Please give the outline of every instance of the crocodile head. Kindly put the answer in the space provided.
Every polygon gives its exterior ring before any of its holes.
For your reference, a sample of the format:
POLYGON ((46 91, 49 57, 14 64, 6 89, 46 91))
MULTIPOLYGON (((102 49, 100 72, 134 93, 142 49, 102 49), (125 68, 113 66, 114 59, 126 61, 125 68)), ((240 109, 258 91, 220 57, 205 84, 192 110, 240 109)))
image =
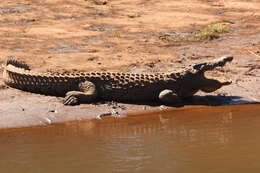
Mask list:
POLYGON ((231 80, 227 80, 225 79, 221 81, 219 80, 206 78, 205 73, 207 71, 213 70, 217 67, 223 67, 227 62, 231 62, 234 58, 230 56, 223 56, 223 57, 215 59, 212 60, 207 62, 196 64, 191 65, 185 72, 186 74, 182 81, 181 88, 179 92, 179 95, 183 97, 187 97, 191 96, 200 90, 207 93, 213 92, 222 87, 223 86, 231 84, 232 82, 231 80))

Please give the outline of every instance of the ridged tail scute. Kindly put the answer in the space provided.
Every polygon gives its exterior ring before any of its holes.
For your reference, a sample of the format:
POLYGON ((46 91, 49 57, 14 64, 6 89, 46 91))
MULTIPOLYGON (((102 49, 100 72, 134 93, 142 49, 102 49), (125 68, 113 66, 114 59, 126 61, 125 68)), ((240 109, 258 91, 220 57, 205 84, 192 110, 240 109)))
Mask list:
POLYGON ((22 90, 46 95, 65 96, 65 94, 69 91, 75 90, 73 91, 79 90, 77 85, 80 80, 84 80, 84 77, 69 75, 56 74, 44 73, 38 73, 30 70, 29 66, 17 58, 15 57, 8 57, 5 64, 3 66, 3 80, 8 86, 22 90))
POLYGON ((18 58, 13 56, 11 56, 7 57, 7 58, 5 66, 12 65, 18 68, 20 68, 26 70, 30 70, 29 66, 25 63, 23 62, 18 58))

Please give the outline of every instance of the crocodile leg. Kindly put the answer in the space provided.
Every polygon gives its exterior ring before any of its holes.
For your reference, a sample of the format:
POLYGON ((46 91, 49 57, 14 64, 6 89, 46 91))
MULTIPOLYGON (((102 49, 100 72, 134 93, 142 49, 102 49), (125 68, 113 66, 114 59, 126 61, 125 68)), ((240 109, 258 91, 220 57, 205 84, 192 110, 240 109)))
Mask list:
POLYGON ((92 82, 86 81, 85 82, 81 82, 79 85, 79 91, 70 91, 66 93, 66 96, 64 100, 64 105, 77 105, 81 103, 88 103, 94 101, 97 97, 97 91, 95 86, 92 82))
POLYGON ((162 91, 161 91, 159 95, 159 100, 166 104, 169 104, 176 103, 180 102, 180 98, 178 96, 173 90, 166 89, 162 91))

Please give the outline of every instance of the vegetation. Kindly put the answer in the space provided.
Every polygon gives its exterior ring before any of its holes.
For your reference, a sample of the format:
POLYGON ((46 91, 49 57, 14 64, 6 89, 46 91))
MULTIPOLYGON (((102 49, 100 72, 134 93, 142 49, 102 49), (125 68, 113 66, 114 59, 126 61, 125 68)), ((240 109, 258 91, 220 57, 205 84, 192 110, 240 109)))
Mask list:
POLYGON ((179 42, 182 41, 196 41, 211 40, 219 38, 221 34, 229 32, 228 31, 228 27, 222 24, 218 23, 219 24, 212 24, 205 28, 199 31, 192 34, 187 34, 187 35, 183 37, 179 37, 175 35, 172 35, 168 33, 166 33, 158 37, 161 39, 161 40, 179 42))
POLYGON ((197 32, 194 38, 194 41, 207 40, 211 40, 216 39, 220 37, 220 34, 228 32, 228 28, 225 26, 221 24, 212 24, 210 25, 206 28, 197 32))
POLYGON ((132 13, 128 13, 127 16, 130 18, 135 18, 136 16, 136 15, 132 13))

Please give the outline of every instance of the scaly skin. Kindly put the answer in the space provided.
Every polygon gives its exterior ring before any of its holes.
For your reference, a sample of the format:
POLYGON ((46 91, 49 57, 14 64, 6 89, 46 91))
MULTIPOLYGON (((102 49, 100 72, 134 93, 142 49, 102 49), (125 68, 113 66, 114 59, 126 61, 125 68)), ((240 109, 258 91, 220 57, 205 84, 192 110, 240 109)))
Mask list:
POLYGON ((178 101, 183 98, 190 97, 200 90, 206 92, 212 92, 222 87, 231 83, 230 81, 221 82, 217 80, 204 78, 204 72, 220 66, 224 66, 227 62, 231 62, 234 57, 222 57, 208 62, 190 65, 190 66, 182 70, 166 73, 156 73, 152 74, 146 73, 131 73, 109 72, 88 72, 63 74, 53 73, 39 73, 31 71, 27 65, 10 56, 3 66, 3 79, 6 84, 12 87, 26 91, 48 95, 60 96, 65 97, 64 105, 73 105, 85 102, 89 103, 97 99, 120 101, 126 102, 145 101, 156 101, 160 100, 166 103, 172 103, 178 101))

